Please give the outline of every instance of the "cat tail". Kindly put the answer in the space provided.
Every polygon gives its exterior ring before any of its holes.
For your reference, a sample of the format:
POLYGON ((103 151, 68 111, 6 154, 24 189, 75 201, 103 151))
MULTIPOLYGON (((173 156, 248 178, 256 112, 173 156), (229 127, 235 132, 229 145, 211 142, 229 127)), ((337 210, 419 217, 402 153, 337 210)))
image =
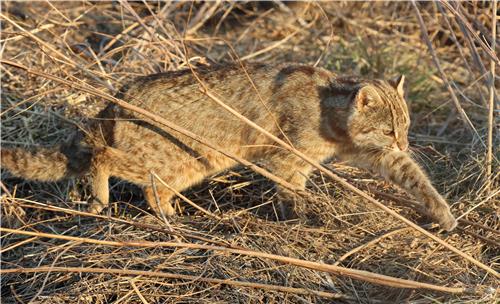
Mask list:
POLYGON ((7 169, 12 175, 26 179, 31 180, 48 182, 81 176, 89 171, 92 155, 92 149, 78 145, 70 144, 72 145, 64 145, 47 148, 39 148, 32 150, 28 150, 21 148, 0 148, 0 161, 2 169, 7 169))

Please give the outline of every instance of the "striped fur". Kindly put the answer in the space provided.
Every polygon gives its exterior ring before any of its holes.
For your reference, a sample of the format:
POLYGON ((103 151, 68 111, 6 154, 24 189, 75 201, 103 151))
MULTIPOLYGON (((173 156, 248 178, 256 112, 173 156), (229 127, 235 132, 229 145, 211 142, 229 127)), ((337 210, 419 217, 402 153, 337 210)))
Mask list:
MULTIPOLYGON (((407 152, 408 145, 407 134, 410 121, 407 107, 401 92, 402 82, 393 85, 381 80, 366 80, 353 77, 342 77, 324 69, 294 64, 284 64, 275 66, 246 64, 244 73, 240 65, 196 70, 198 75, 210 91, 221 98, 229 106, 275 135, 288 141, 296 148, 319 162, 334 156, 352 161, 356 165, 371 169, 407 191, 425 204, 428 214, 445 229, 452 230, 456 224, 447 204, 432 186, 429 180, 407 152)), ((158 183, 156 194, 150 184, 152 171, 171 187, 179 192, 199 182, 208 176, 235 165, 234 161, 179 133, 166 129, 145 117, 110 104, 89 127, 81 144, 61 154, 57 149, 41 150, 32 154, 19 150, 8 150, 2 160, 2 165, 14 174, 27 178, 47 181, 90 172, 93 182, 93 202, 89 210, 98 213, 109 204, 108 179, 114 176, 142 186, 149 204, 158 214, 171 215, 175 212, 170 203, 174 192, 158 183), (89 147, 87 152, 82 152, 83 147, 89 147)), ((251 161, 264 160, 271 172, 299 188, 304 188, 311 166, 296 156, 276 146, 274 142, 218 106, 200 90, 199 83, 190 70, 150 75, 139 78, 124 86, 117 97, 165 118, 233 154, 251 161)), ((283 214, 293 214, 294 194, 278 186, 278 194, 284 204, 283 214)))

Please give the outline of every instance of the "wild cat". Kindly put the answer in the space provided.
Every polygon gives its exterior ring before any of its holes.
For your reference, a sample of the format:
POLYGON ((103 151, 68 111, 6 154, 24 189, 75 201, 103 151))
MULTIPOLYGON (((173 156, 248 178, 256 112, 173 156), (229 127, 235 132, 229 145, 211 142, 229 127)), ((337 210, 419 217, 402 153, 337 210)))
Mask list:
MULTIPOLYGON (((319 162, 334 156, 375 172, 406 191, 424 204, 426 213, 445 230, 453 230, 457 224, 448 205, 419 166, 409 155, 407 135, 410 119, 403 92, 404 77, 395 83, 340 76, 328 70, 297 64, 266 65, 246 64, 194 70, 200 79, 195 78, 191 70, 155 74, 138 78, 122 88, 117 97, 162 117, 202 137, 227 151, 250 161, 263 160, 270 172, 303 189, 313 166, 293 154, 279 147, 276 143, 219 106, 200 89, 199 80, 231 107, 271 133, 289 142, 297 149, 319 162)), ((90 173, 92 181, 92 195, 89 211, 99 214, 109 203, 108 179, 112 176, 140 185, 151 208, 160 214, 171 215, 176 213, 170 202, 175 193, 157 182, 154 192, 151 182, 152 171, 172 188, 180 192, 198 183, 208 176, 237 165, 235 161, 175 131, 164 128, 147 118, 110 103, 88 126, 86 132, 77 136, 68 144, 30 151, 19 148, 1 149, 1 165, 13 174, 30 180, 54 181, 90 173)), ((294 194, 277 185, 278 197, 294 213, 294 194)))

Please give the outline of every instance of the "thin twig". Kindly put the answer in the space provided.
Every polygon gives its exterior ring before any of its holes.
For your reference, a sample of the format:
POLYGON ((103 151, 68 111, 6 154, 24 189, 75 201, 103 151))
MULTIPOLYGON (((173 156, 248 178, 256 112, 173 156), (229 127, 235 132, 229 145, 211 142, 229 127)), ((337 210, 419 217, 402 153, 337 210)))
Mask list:
POLYGON ((177 196, 190 205, 196 209, 209 216, 218 220, 222 220, 223 219, 219 216, 199 206, 183 195, 178 191, 169 185, 155 173, 156 172, 150 171, 151 175, 161 183, 162 185, 166 187, 171 191, 177 196))
POLYGON ((299 288, 268 284, 223 279, 209 278, 197 276, 164 272, 121 269, 99 268, 75 267, 38 267, 34 268, 25 268, 1 269, 0 273, 4 274, 13 273, 29 273, 52 272, 99 273, 134 276, 155 277, 184 280, 205 282, 215 284, 219 284, 252 288, 283 292, 296 294, 309 295, 313 295, 326 298, 337 299, 351 299, 351 297, 338 293, 334 293, 303 288, 299 288))
MULTIPOLYGON (((72 209, 68 209, 55 206, 32 205, 28 204, 22 203, 17 202, 18 201, 23 199, 16 198, 16 203, 16 205, 27 208, 40 209, 55 212, 62 212, 68 214, 90 217, 98 219, 127 225, 139 228, 163 233, 179 237, 195 239, 204 242, 214 244, 219 246, 223 246, 235 248, 243 248, 229 243, 218 240, 210 239, 197 235, 190 233, 181 232, 163 228, 162 227, 130 220, 104 215, 95 214, 87 212, 80 211, 72 209)), ((24 201, 30 202, 31 201, 25 200, 24 201)), ((3 249, 6 250, 7 248, 3 249)), ((33 202, 39 204, 39 203, 33 202)))
POLYGON ((403 228, 398 228, 388 232, 378 237, 377 237, 370 241, 359 246, 354 248, 348 252, 344 254, 339 258, 337 260, 333 265, 339 265, 339 264, 350 256, 377 243, 383 239, 410 229, 412 228, 408 227, 405 227, 403 228))
POLYGON ((461 227, 457 227, 458 230, 470 235, 479 239, 480 239, 485 242, 498 248, 500 248, 500 243, 494 240, 489 239, 474 232, 473 232, 461 227))
POLYGON ((141 300, 143 304, 149 304, 149 303, 142 294, 139 290, 137 286, 136 285, 133 280, 130 280, 130 283, 134 291, 140 299, 141 300))
POLYGON ((460 222, 462 222, 465 224, 471 225, 481 229, 489 231, 494 233, 498 235, 500 235, 500 231, 480 224, 478 223, 473 222, 462 218, 461 220, 460 218, 460 222))
MULTIPOLYGON (((500 60, 497 56, 493 48, 490 48, 479 36, 469 23, 465 19, 448 1, 440 0, 440 2, 458 18, 466 27, 468 31, 474 36, 475 40, 482 48, 494 63, 500 65, 500 60)), ((495 8, 492 13, 493 20, 498 14, 495 8)), ((495 36, 492 36, 493 40, 495 39, 495 36)), ((496 4, 493 6, 496 7, 496 4)))
MULTIPOLYGON (((494 124, 493 126, 494 118, 494 108, 495 86, 495 63, 494 59, 490 59, 490 79, 488 111, 488 125, 487 142, 486 165, 486 183, 485 187, 488 192, 492 191, 491 187, 493 182, 492 168, 493 164, 493 136, 494 124)), ((496 41, 496 33, 497 9, 497 0, 493 0, 492 17, 492 43, 491 48, 495 53, 496 41)))
POLYGON ((258 56, 271 50, 285 43, 286 42, 302 30, 303 29, 299 28, 284 38, 264 48, 247 55, 244 56, 240 58, 241 61, 245 61, 254 57, 258 56))
MULTIPOLYGON (((183 248, 205 250, 218 251, 238 255, 242 255, 273 260, 279 262, 296 266, 339 275, 376 284, 398 288, 425 289, 449 293, 478 293, 479 291, 473 288, 448 287, 424 283, 377 274, 366 271, 352 269, 310 261, 273 254, 251 250, 234 249, 225 247, 191 243, 175 242, 160 242, 138 241, 111 241, 77 237, 62 235, 27 231, 0 227, 0 232, 5 233, 10 233, 23 235, 65 240, 106 246, 123 247, 156 248, 162 247, 173 248, 183 248)), ((8 271, 16 271, 8 269, 0 269, 0 274, 8 273, 8 271)))
POLYGON ((462 119, 462 121, 467 128, 471 130, 479 139, 480 137, 472 123, 463 109, 449 81, 440 64, 427 32, 427 28, 425 24, 418 8, 414 0, 412 0, 412 4, 417 14, 417 18, 419 22, 422 35, 427 45, 429 51, 432 57, 434 63, 439 72, 440 76, 443 80, 452 98, 452 100, 458 112, 462 119))

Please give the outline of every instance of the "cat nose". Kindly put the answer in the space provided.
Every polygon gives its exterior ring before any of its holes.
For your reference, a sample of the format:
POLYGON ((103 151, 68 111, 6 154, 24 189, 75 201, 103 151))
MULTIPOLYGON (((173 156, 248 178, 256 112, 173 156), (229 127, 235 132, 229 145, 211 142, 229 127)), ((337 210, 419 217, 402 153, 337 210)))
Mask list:
POLYGON ((408 142, 406 141, 399 141, 397 144, 399 150, 405 152, 408 150, 408 142))

